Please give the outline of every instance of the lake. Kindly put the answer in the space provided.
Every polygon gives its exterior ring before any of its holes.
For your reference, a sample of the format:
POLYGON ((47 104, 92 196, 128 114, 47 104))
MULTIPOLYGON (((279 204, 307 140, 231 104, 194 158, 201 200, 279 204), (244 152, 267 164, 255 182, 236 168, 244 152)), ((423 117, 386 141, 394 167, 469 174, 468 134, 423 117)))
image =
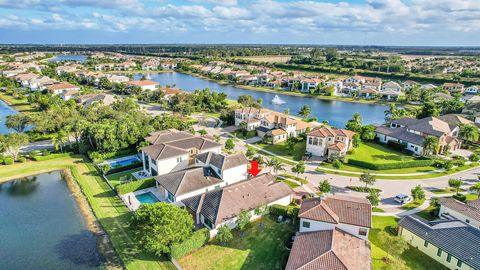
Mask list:
POLYGON ((53 58, 47 61, 50 61, 48 62, 66 61, 74 61, 78 62, 83 63, 87 60, 88 57, 85 55, 58 55, 53 58))
POLYGON ((60 172, 52 172, 26 178, 10 181, 0 185, 0 269, 4 270, 17 269, 60 269, 85 270, 102 269, 102 261, 97 249, 96 238, 87 228, 85 221, 60 172))
MULTIPOLYGON (((384 122, 384 112, 388 107, 384 105, 356 103, 332 100, 324 100, 306 97, 278 94, 280 98, 287 103, 279 105, 270 103, 276 94, 275 93, 247 90, 228 85, 223 85, 187 74, 172 72, 164 72, 162 73, 148 73, 149 79, 157 82, 164 87, 168 85, 187 91, 191 92, 197 89, 209 88, 213 91, 222 92, 228 95, 228 98, 236 100, 240 95, 248 94, 256 98, 261 98, 263 102, 262 106, 269 109, 281 112, 288 108, 292 115, 298 115, 298 112, 303 105, 310 105, 313 116, 318 118, 320 122, 324 120, 328 120, 330 125, 340 128, 344 127, 346 123, 356 111, 361 114, 365 124, 380 124, 384 122)), ((135 79, 139 79, 145 74, 135 74, 135 79)))
POLYGON ((0 100, 0 134, 6 134, 9 132, 13 132, 13 130, 9 129, 5 126, 6 118, 8 115, 15 114, 18 112, 16 111, 4 102, 5 101, 0 100))

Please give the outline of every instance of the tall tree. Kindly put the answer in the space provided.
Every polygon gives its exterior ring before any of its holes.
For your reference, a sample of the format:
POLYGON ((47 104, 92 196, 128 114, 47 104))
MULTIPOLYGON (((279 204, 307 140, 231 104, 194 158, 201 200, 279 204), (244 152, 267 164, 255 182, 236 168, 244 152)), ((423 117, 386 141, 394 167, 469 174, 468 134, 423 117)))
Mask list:
POLYGON ((13 129, 17 132, 19 133, 24 132, 26 128, 30 123, 30 118, 28 115, 22 114, 18 113, 20 114, 7 115, 5 125, 9 128, 13 129))
POLYGON ((463 139, 470 142, 477 142, 479 138, 479 133, 478 128, 470 124, 461 124, 460 127, 459 136, 463 139))
POLYGON ((301 116, 305 119, 309 117, 311 114, 311 110, 310 106, 306 105, 303 105, 298 113, 301 116))
POLYGON ((297 177, 305 172, 305 165, 303 161, 300 161, 291 168, 292 172, 296 174, 297 177))
POLYGON ((359 179, 361 182, 365 183, 365 188, 370 185, 370 186, 375 184, 376 180, 376 177, 368 172, 363 172, 365 173, 362 173, 359 179))
POLYGON ((362 119, 361 115, 357 112, 353 114, 352 119, 349 120, 346 125, 346 129, 359 133, 361 132, 362 126, 362 119))
POLYGON ((323 194, 328 193, 331 191, 331 186, 330 182, 326 179, 321 182, 320 181, 319 187, 319 191, 321 195, 325 195, 323 194))
POLYGON ((463 184, 463 181, 459 179, 449 179, 448 182, 449 187, 453 188, 454 190, 455 188, 456 194, 459 194, 460 189, 463 184))
POLYGON ((17 160, 20 149, 22 147, 27 144, 29 140, 27 135, 23 133, 10 133, 7 135, 0 135, 1 136, 3 137, 3 143, 4 152, 15 160, 17 160))
POLYGON ((423 148, 424 155, 435 154, 438 152, 439 144, 439 139, 436 137, 434 136, 428 135, 424 137, 423 148))

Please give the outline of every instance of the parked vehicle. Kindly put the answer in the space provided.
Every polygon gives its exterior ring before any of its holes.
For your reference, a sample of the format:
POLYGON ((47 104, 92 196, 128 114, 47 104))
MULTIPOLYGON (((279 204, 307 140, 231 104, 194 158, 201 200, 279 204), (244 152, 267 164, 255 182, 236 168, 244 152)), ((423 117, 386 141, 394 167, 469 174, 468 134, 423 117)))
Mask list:
POLYGON ((404 194, 400 194, 396 196, 395 195, 394 201, 398 203, 403 205, 404 204, 412 200, 411 196, 409 196, 404 194))

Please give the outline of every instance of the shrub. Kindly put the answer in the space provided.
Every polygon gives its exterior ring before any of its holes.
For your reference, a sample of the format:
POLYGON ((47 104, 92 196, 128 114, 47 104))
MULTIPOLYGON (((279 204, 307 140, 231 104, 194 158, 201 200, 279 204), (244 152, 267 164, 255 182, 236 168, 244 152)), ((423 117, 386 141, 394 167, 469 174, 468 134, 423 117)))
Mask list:
POLYGON ((210 234, 208 228, 204 228, 194 232, 190 237, 184 241, 180 243, 176 243, 172 244, 171 249, 170 256, 175 259, 180 258, 193 251, 201 247, 207 243, 210 238, 210 234))
POLYGON ((269 213, 276 216, 282 216, 286 217, 295 218, 297 217, 298 213, 300 207, 297 205, 292 205, 286 206, 275 204, 273 205, 271 205, 270 208, 269 213))
POLYGON ((24 157, 19 157, 18 160, 18 162, 25 163, 26 162, 26 158, 24 157))
POLYGON ((477 162, 480 161, 480 155, 475 153, 474 153, 470 155, 469 160, 473 162, 477 162))
POLYGON ((133 192, 139 190, 144 189, 155 186, 155 179, 151 178, 146 178, 148 179, 139 180, 128 183, 122 184, 116 186, 116 189, 119 194, 125 194, 131 192, 133 192))
POLYGON ((394 149, 401 152, 406 148, 406 144, 398 143, 400 142, 392 141, 391 140, 387 142, 387 145, 393 149, 394 149))
POLYGON ((365 161, 353 159, 349 158, 351 159, 348 159, 348 164, 365 168, 373 170, 383 170, 398 169, 407 168, 422 167, 434 165, 435 161, 430 159, 421 159, 408 161, 388 163, 373 163, 365 161))
POLYGON ((3 164, 6 165, 12 165, 14 163, 14 159, 10 157, 6 157, 5 159, 4 157, 3 164))
POLYGON ((456 194, 452 196, 453 198, 459 201, 464 202, 466 201, 466 196, 463 194, 456 194))
POLYGON ((371 191, 375 191, 379 192, 383 191, 381 189, 373 188, 362 186, 346 186, 346 188, 354 191, 366 193, 370 193, 371 191))
POLYGON ((453 160, 453 164, 457 166, 461 167, 465 165, 465 160, 463 159, 458 159, 454 161, 453 160))
POLYGON ((443 164, 442 168, 443 168, 448 171, 449 170, 451 170, 453 168, 454 164, 452 160, 447 160, 449 161, 445 161, 443 164))
POLYGON ((37 161, 41 161, 54 159, 63 157, 67 157, 70 156, 70 153, 57 153, 55 154, 50 154, 39 156, 37 156, 33 157, 33 160, 37 161))
POLYGON ((143 163, 139 161, 125 166, 119 167, 114 168, 109 170, 108 171, 105 175, 108 175, 125 171, 137 168, 142 167, 143 163))

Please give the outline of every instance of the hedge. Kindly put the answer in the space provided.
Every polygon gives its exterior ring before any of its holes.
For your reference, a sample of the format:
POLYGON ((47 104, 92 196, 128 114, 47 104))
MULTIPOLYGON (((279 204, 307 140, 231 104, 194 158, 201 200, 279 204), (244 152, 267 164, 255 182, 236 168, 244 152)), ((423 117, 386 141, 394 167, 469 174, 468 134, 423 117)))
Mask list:
POLYGON ((423 159, 407 161, 390 163, 380 163, 380 164, 368 162, 360 160, 352 159, 351 158, 348 160, 348 164, 365 168, 373 170, 383 170, 396 169, 409 168, 420 167, 431 166, 433 165, 435 161, 430 159, 423 159))
POLYGON ((270 206, 270 210, 269 213, 276 216, 281 216, 293 218, 297 218, 300 207, 297 205, 293 205, 285 206, 277 204, 275 204, 270 206))
POLYGON ((464 194, 456 194, 452 196, 453 198, 459 201, 464 202, 465 202, 467 198, 466 197, 464 194))
POLYGON ((176 243, 172 244, 170 253, 170 257, 177 259, 182 257, 206 244, 210 238, 210 234, 208 228, 204 228, 194 232, 189 238, 184 241, 180 243, 176 243))
POLYGON ((359 192, 368 193, 372 190, 374 190, 379 192, 383 191, 381 189, 373 188, 362 186, 346 186, 346 188, 351 190, 359 192))
POLYGON ((55 154, 51 154, 39 156, 35 156, 31 158, 36 161, 41 161, 54 159, 64 157, 69 157, 70 155, 70 153, 57 153, 55 154))
POLYGON ((142 167, 143 163, 141 162, 135 162, 135 163, 128 165, 114 168, 110 170, 105 174, 108 175, 125 171, 137 168, 142 167))
POLYGON ((3 164, 6 165, 12 165, 14 163, 14 159, 10 157, 7 157, 3 159, 3 164))
POLYGON ((155 186, 155 182, 156 182, 154 178, 148 178, 146 179, 133 181, 128 183, 122 184, 116 186, 116 189, 119 194, 125 194, 131 192, 133 192, 139 190, 144 189, 155 186))

